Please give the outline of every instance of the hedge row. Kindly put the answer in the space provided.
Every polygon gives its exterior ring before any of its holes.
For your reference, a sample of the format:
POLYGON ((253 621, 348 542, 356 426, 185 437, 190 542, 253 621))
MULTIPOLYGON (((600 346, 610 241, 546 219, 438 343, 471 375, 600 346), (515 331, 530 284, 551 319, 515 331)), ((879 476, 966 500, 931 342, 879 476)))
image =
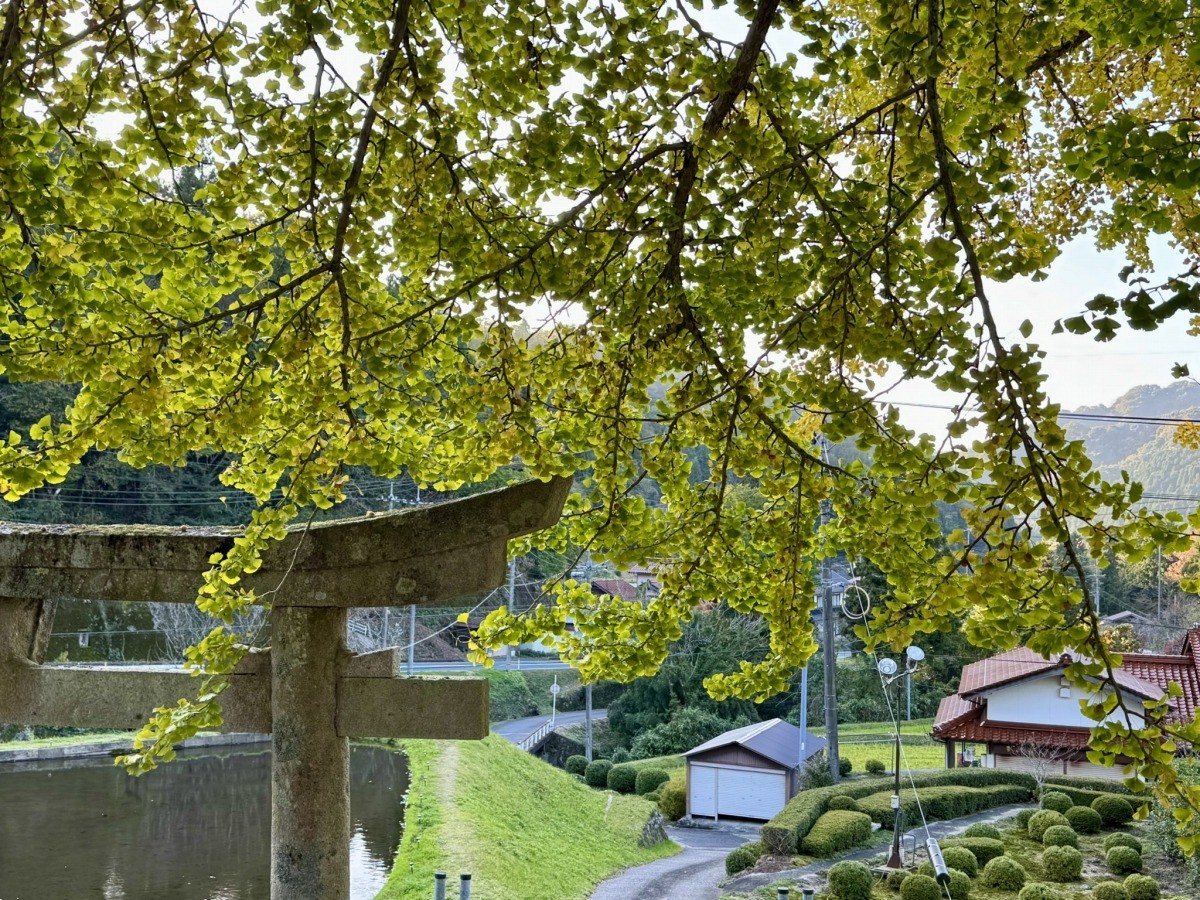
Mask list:
POLYGON ((1065 787, 1080 790, 1086 790, 1103 793, 1129 794, 1128 790, 1121 781, 1112 781, 1104 778, 1080 776, 1064 776, 1052 775, 1045 779, 1046 785, 1053 785, 1054 790, 1061 790, 1065 787))
POLYGON ((826 858, 864 843, 870 838, 872 819, 862 812, 846 810, 835 810, 824 813, 801 842, 801 848, 805 853, 815 857, 826 858))
MULTIPOLYGON (((1007 804, 1027 802, 1031 796, 1030 788, 1020 785, 1001 785, 983 787, 938 786, 923 788, 915 795, 911 789, 901 792, 901 808, 905 822, 914 825, 922 821, 922 811, 927 822, 956 818, 1007 804)), ((891 790, 871 795, 858 801, 860 809, 886 829, 893 828, 895 821, 891 790)))
MULTIPOLYGON (((803 791, 791 800, 784 809, 763 827, 762 840, 771 853, 779 855, 796 854, 801 841, 827 809, 829 801, 835 796, 847 796, 857 800, 879 793, 880 782, 873 779, 840 785, 803 791)), ((1035 787, 1035 780, 1027 774, 1005 770, 964 768, 916 774, 913 779, 924 801, 924 790, 928 788, 951 786, 981 788, 995 786, 1008 786, 1024 788, 1024 799, 1031 797, 1035 787)))

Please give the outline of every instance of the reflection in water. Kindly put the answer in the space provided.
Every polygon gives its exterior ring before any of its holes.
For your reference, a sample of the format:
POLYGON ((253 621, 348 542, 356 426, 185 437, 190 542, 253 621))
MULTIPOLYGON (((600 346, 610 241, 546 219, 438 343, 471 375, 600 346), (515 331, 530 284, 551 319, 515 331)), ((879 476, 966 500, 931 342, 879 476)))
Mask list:
MULTIPOLYGON (((0 766, 0 898, 7 900, 263 900, 269 897, 270 753, 266 744, 216 753, 209 751, 182 752, 175 762, 140 778, 131 778, 105 758, 0 766)), ((354 748, 351 757, 351 897, 355 900, 373 898, 385 881, 401 837, 402 800, 409 777, 402 756, 373 748, 354 748)))

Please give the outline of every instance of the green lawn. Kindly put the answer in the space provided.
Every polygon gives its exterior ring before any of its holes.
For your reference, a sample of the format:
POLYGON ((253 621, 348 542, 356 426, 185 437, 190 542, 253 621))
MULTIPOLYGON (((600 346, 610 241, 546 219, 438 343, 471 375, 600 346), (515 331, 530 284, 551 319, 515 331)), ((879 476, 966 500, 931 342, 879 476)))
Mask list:
MULTIPOLYGON (((403 838, 392 873, 378 900, 425 900, 432 895, 433 872, 472 873, 474 900, 584 900, 598 883, 618 870, 672 854, 679 848, 669 841, 646 851, 637 844, 653 806, 643 799, 593 790, 495 735, 482 741, 460 742, 406 741, 403 746, 411 761, 411 783, 403 838)), ((456 880, 447 894, 456 894, 456 880)))

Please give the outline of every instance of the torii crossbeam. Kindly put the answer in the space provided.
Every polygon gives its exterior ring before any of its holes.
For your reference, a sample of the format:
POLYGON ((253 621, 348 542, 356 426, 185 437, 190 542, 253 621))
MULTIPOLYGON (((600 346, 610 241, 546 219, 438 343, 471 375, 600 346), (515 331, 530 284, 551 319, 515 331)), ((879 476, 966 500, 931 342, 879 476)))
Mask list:
MULTIPOLYGON (((488 734, 488 683, 481 679, 400 678, 396 650, 350 656, 345 645, 347 608, 437 603, 502 585, 506 572, 506 541, 554 525, 571 486, 568 478, 530 482, 448 503, 366 518, 295 528, 264 557, 261 569, 243 579, 244 586, 270 594, 271 651, 249 655, 221 696, 225 730, 272 734, 272 900, 347 900, 349 893, 349 737, 481 739, 488 734)), ((157 708, 192 693, 196 682, 187 673, 138 670, 91 670, 43 664, 56 601, 63 599, 164 602, 194 602, 211 554, 230 549, 236 529, 20 525, 0 523, 0 721, 72 727, 136 728, 157 708)))

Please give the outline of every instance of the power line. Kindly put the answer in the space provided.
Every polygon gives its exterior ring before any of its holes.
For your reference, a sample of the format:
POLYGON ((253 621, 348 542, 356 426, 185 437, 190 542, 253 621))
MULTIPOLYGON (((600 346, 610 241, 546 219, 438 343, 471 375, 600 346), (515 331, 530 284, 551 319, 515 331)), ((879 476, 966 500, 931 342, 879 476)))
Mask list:
MULTIPOLYGON (((1140 425, 1166 425, 1171 426, 1200 425, 1200 420, 1174 417, 1137 416, 1122 414, 1059 412, 1056 417, 1060 419, 1087 421, 1110 422, 1140 425)), ((887 405, 901 407, 933 409, 953 412, 978 411, 980 406, 964 406, 904 401, 880 401, 887 405)))

